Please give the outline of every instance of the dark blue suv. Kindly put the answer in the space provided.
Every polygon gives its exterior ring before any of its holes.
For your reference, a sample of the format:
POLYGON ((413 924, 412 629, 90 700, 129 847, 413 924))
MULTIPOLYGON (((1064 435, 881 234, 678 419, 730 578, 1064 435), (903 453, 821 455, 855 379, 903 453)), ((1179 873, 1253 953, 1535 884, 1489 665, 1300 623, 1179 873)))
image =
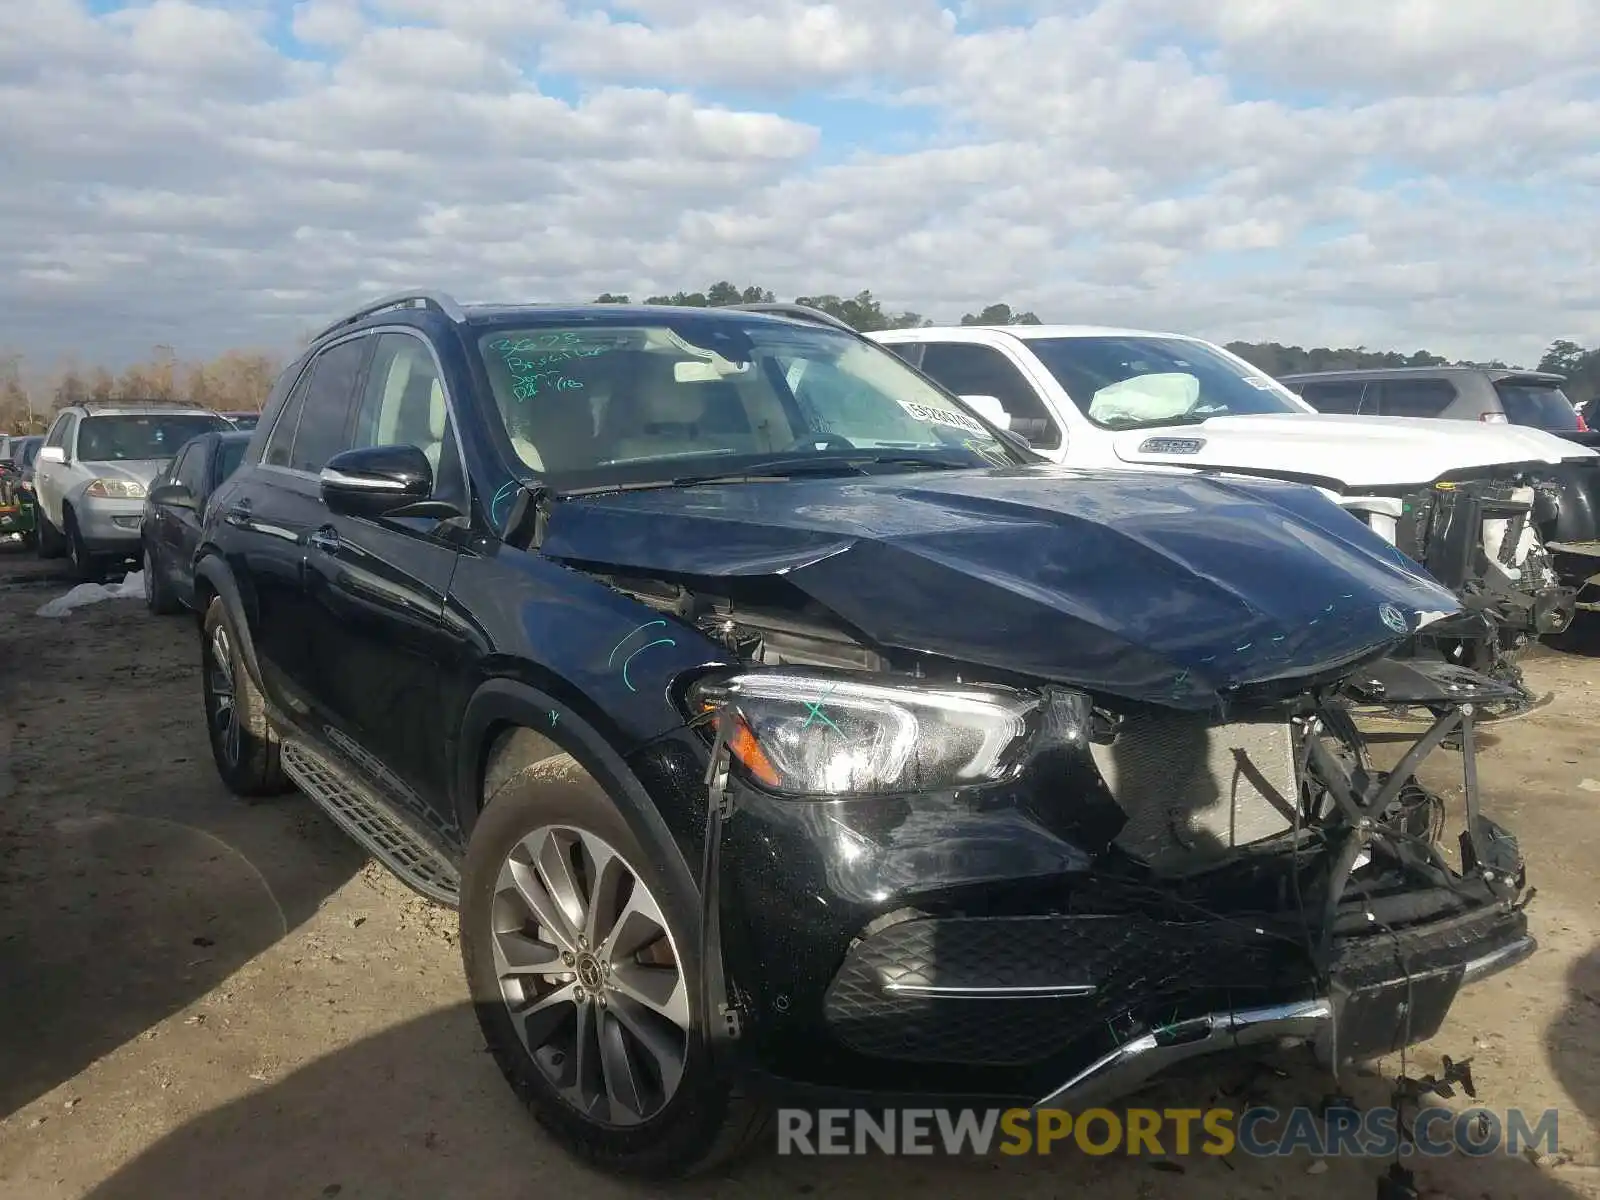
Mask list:
POLYGON ((1477 809, 1473 709, 1507 689, 1470 671, 1387 658, 1425 624, 1459 611, 1451 593, 1312 488, 1188 472, 1071 471, 1049 466, 886 350, 820 313, 794 307, 471 307, 432 294, 388 298, 325 329, 277 383, 240 466, 210 498, 193 565, 212 753, 229 788, 250 798, 298 788, 416 891, 459 910, 465 971, 487 1042, 515 1090, 566 1146, 611 1170, 667 1176, 707 1166, 749 1142, 778 1095, 1073 1105, 1127 1088, 1179 1060, 1252 1042, 1304 1039, 1331 1063, 1383 1054, 1437 1030, 1459 987, 1530 952, 1517 843, 1477 809), (1354 702, 1429 706, 1437 721, 1393 773, 1374 768, 1350 712, 1354 702), (1463 755, 1467 802, 1459 866, 1439 854, 1443 806, 1413 778, 1420 759, 1447 742, 1463 755))

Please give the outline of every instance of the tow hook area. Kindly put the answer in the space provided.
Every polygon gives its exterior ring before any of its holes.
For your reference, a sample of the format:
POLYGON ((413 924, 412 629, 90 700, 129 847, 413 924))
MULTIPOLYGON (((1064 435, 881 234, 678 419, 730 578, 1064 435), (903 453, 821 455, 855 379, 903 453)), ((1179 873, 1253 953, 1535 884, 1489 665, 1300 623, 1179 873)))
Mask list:
POLYGON ((1558 634, 1564 632, 1573 622, 1578 607, 1576 590, 1566 587, 1546 589, 1537 595, 1532 606, 1532 622, 1535 630, 1539 635, 1558 634))

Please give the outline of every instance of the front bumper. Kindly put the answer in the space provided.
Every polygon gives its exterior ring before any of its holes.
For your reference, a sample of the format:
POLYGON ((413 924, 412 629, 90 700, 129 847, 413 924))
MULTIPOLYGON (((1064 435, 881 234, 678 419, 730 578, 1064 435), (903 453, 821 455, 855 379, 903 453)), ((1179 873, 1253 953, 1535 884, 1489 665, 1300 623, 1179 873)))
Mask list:
MULTIPOLYGON (((851 944, 823 999, 823 1022, 839 1046, 878 1065, 871 1075, 904 1088, 911 1079, 944 1071, 965 1090, 1026 1094, 1042 1105, 1080 1105, 1122 1094, 1179 1061, 1287 1038, 1308 1043, 1329 1067, 1379 1057, 1436 1035, 1460 988, 1513 966, 1536 949, 1522 912, 1485 898, 1483 906, 1400 929, 1339 939, 1326 974, 1292 943, 1288 923, 1262 937, 1239 920, 1189 921, 1130 914, 907 918, 866 934, 851 944)), ((1090 877, 1080 891, 1114 890, 1119 881, 1090 877)), ((1350 927, 1362 920, 1365 900, 1349 905, 1350 927)))
POLYGON ((88 499, 81 497, 73 505, 73 513, 86 545, 92 553, 128 555, 137 553, 140 543, 144 503, 143 499, 88 499))
POLYGON ((1524 933, 1503 945, 1462 963, 1417 976, 1388 981, 1342 997, 1330 996, 1260 1007, 1214 1012, 1148 1033, 1105 1054, 1036 1102, 1035 1108, 1087 1107, 1131 1092, 1163 1071, 1203 1056, 1247 1048, 1299 1042, 1313 1046, 1320 1061, 1332 1065, 1356 1056, 1348 1042, 1367 1034, 1363 1049, 1372 1047, 1371 1035, 1378 1030, 1390 1052, 1435 1034, 1457 990, 1511 968, 1532 955, 1538 944, 1524 933), (1412 1017, 1412 998, 1420 994, 1428 1006, 1424 1022, 1412 1017), (1398 1036, 1387 1035, 1398 1019, 1407 1028, 1398 1036), (1397 988, 1405 990, 1398 1003, 1391 994, 1397 988))

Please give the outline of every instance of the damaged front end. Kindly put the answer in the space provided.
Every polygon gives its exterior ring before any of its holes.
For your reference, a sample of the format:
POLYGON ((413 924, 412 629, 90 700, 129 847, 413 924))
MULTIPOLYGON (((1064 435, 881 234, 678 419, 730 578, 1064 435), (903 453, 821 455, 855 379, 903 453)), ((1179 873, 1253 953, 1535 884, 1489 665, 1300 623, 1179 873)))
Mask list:
POLYGON ((1515 839, 1480 812, 1474 727, 1482 706, 1506 701, 1509 687, 1450 664, 1378 660, 1342 680, 1233 707, 1224 718, 1109 702, 1073 689, 978 686, 953 678, 896 681, 846 658, 837 637, 811 639, 795 625, 770 630, 707 611, 702 627, 738 647, 750 669, 712 672, 689 685, 683 700, 712 751, 707 784, 707 991, 716 1028, 786 1084, 870 1094, 987 1096, 1074 1108, 1123 1094, 1184 1059, 1256 1044, 1308 1043, 1328 1067, 1374 1058, 1435 1035, 1460 988, 1519 962, 1535 949, 1524 918, 1525 874, 1515 839), (1415 705, 1434 714, 1433 725, 1389 767, 1379 766, 1348 714, 1347 702, 1415 705), (1426 759, 1459 753, 1462 800, 1452 805, 1416 777, 1426 759))
POLYGON ((1345 506, 1454 592, 1465 611, 1417 636, 1405 653, 1465 666, 1512 686, 1515 696, 1492 706, 1485 716, 1504 716, 1527 710, 1535 702, 1515 661, 1522 650, 1540 637, 1565 632, 1575 617, 1578 596, 1564 579, 1539 529, 1556 497, 1557 486, 1531 472, 1507 477, 1447 479, 1405 496, 1347 498, 1345 506))
POLYGON ((1191 476, 1018 470, 752 488, 636 492, 556 504, 541 549, 704 640, 700 666, 666 685, 685 725, 638 748, 629 763, 663 809, 704 814, 702 999, 719 1061, 822 1093, 1068 1104, 1130 1087, 1179 1060, 1256 1041, 1307 1040, 1334 1067, 1419 1041, 1435 1033, 1459 988, 1530 953, 1517 843, 1479 811, 1474 724, 1516 695, 1510 686, 1454 664, 1386 656, 1460 609, 1446 588, 1312 489, 1191 476), (1425 708, 1435 722, 1396 763, 1380 762, 1350 717, 1351 704, 1425 708), (1418 766, 1459 752, 1463 804, 1417 777, 1418 766))

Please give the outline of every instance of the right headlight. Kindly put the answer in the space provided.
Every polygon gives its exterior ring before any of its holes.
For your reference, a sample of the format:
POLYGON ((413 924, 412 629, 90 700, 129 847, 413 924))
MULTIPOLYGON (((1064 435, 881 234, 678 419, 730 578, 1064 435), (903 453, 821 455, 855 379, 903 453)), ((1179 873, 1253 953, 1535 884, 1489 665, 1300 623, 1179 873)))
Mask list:
POLYGON ((756 782, 774 792, 817 798, 905 793, 992 782, 1007 778, 1020 767, 1042 703, 1038 694, 1013 689, 775 669, 698 682, 688 690, 689 706, 698 713, 714 713, 720 734, 742 769, 756 782))

